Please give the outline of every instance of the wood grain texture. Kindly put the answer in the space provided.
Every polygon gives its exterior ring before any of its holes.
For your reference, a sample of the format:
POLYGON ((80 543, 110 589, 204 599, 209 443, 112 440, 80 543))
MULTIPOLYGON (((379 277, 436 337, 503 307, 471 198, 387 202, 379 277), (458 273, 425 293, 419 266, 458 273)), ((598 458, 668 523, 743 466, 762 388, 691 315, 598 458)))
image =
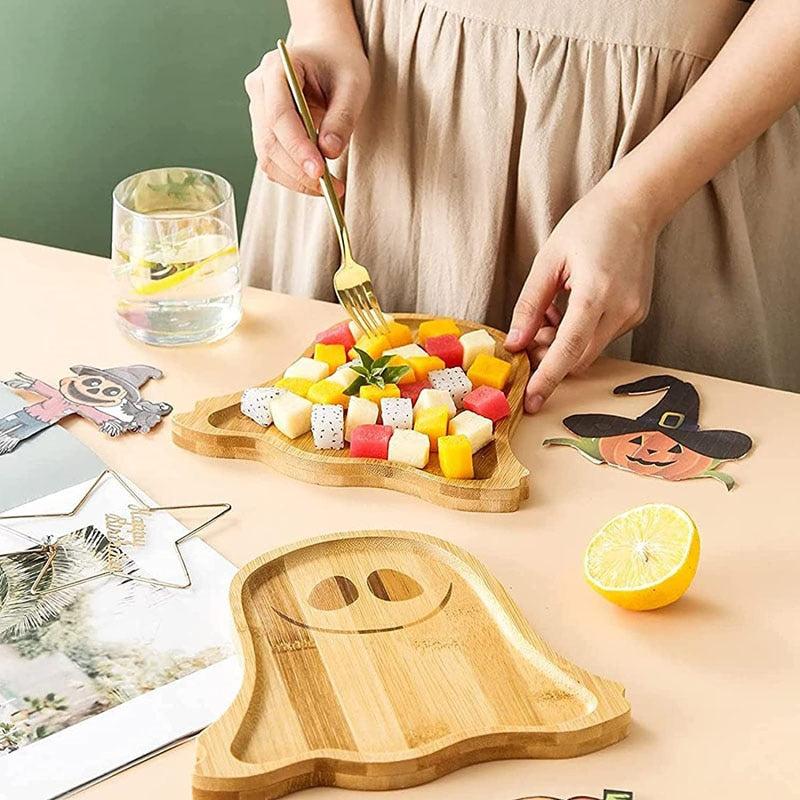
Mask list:
MULTIPOLYGON (((508 397, 512 414, 496 426, 495 441, 474 456, 475 480, 449 480, 442 475, 435 452, 425 470, 377 459, 354 459, 349 456, 349 448, 341 451, 320 451, 315 449, 311 432, 291 441, 273 427, 264 428, 240 413, 241 393, 201 400, 191 412, 174 415, 172 421, 173 442, 186 449, 207 456, 259 460, 294 478, 316 484, 342 486, 369 486, 401 491, 449 508, 469 511, 508 512, 517 510, 521 502, 529 496, 528 471, 516 458, 511 450, 510 439, 521 417, 524 390, 531 371, 526 354, 508 354, 502 346, 505 335, 496 329, 484 328, 498 341, 497 355, 513 364, 508 397)), ((396 315, 396 321, 410 325, 415 334, 420 322, 432 318, 421 315, 396 315)), ((465 332, 485 327, 459 320, 458 325, 465 332)), ((313 356, 313 346, 304 351, 306 356, 313 356)), ((262 385, 272 385, 280 378, 276 378, 262 385)), ((287 358, 287 365, 295 358, 287 358)))
POLYGON ((500 584, 473 557, 448 542, 427 535, 395 531, 364 531, 327 535, 269 552, 242 568, 233 581, 230 594, 234 621, 241 640, 244 669, 243 687, 227 712, 199 737, 193 783, 194 800, 270 800, 313 785, 379 790, 415 786, 475 762, 510 758, 562 758, 578 756, 610 745, 627 736, 631 712, 622 685, 594 676, 562 659, 537 636, 500 584))

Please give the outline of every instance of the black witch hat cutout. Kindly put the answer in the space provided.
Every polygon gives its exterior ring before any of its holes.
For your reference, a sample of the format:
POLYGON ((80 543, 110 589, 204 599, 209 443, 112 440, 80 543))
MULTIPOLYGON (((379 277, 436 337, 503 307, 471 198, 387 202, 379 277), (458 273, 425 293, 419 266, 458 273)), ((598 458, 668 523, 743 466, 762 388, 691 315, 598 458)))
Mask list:
POLYGON ((577 414, 565 418, 562 424, 579 438, 553 438, 545 440, 544 445, 567 445, 573 447, 594 463, 604 463, 639 474, 653 476, 673 481, 707 477, 721 481, 730 491, 735 483, 733 477, 716 469, 721 462, 742 458, 754 445, 749 436, 733 430, 701 429, 698 424, 700 400, 694 385, 669 375, 656 375, 614 388, 615 395, 638 395, 666 391, 658 403, 635 419, 607 414, 577 414))

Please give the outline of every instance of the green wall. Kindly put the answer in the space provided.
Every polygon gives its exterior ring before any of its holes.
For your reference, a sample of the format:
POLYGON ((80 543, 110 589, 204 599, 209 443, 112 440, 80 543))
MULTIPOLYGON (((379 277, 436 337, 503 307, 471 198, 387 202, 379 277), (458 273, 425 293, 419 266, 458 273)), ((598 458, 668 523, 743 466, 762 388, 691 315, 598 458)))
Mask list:
POLYGON ((254 163, 243 78, 289 25, 283 0, 0 0, 0 235, 104 255, 109 253, 112 188, 124 176, 156 165, 200 166, 225 176, 234 184, 238 217, 241 226, 254 163))

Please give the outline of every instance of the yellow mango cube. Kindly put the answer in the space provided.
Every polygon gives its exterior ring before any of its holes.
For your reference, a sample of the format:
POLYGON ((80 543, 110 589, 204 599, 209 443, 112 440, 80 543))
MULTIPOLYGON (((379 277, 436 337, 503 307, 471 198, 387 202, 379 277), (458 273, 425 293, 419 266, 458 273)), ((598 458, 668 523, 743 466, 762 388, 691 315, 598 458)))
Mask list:
POLYGON ((400 356, 395 355, 391 359, 388 366, 404 366, 408 367, 408 371, 397 381, 398 385, 413 383, 416 381, 415 373, 411 365, 408 360, 400 356))
POLYGON ((503 391, 511 372, 511 364, 502 359, 482 353, 477 355, 472 365, 468 370, 467 375, 474 388, 481 386, 488 386, 503 391))
POLYGON ((388 338, 383 335, 377 337, 373 337, 364 335, 359 338, 354 347, 349 352, 350 358, 355 359, 359 357, 355 351, 355 347, 367 353, 371 358, 375 359, 381 356, 385 350, 390 349, 392 346, 388 338))
POLYGON ((423 346, 429 337, 451 334, 457 337, 460 336, 460 330, 452 318, 442 318, 425 321, 420 324, 418 331, 418 343, 423 346))
POLYGON ((332 404, 341 405, 346 408, 349 403, 349 397, 343 393, 344 387, 339 383, 329 380, 323 380, 313 384, 309 389, 306 396, 308 400, 315 404, 332 404))
POLYGON ((413 343, 413 334, 410 327, 404 324, 391 321, 393 322, 388 322, 389 332, 387 336, 392 348, 395 348, 411 344, 413 343))
POLYGON ((301 397, 306 398, 310 388, 315 382, 307 378, 293 377, 282 378, 275 383, 275 386, 286 390, 301 397))
POLYGON ((415 381, 419 381, 427 379, 430 371, 441 370, 445 368, 445 363, 441 358, 434 356, 426 356, 424 357, 412 357, 407 359, 413 370, 415 377, 415 381))
POLYGON ((430 448, 432 452, 438 451, 438 441, 440 437, 446 436, 448 431, 449 409, 444 406, 438 406, 420 410, 416 416, 414 423, 414 430, 427 435, 430 440, 430 448))
POLYGON ((373 385, 366 385, 361 387, 359 391, 359 396, 363 399, 367 399, 379 405, 382 398, 391 397, 400 397, 400 392, 399 387, 395 384, 388 384, 382 389, 373 385))
POLYGON ((314 360, 320 361, 326 363, 329 367, 329 374, 331 374, 337 369, 347 363, 347 355, 343 344, 328 344, 316 343, 314 351, 314 360))
POLYGON ((474 479, 474 473, 472 453, 472 449, 469 439, 463 434, 457 435, 449 435, 440 437, 438 441, 438 455, 440 468, 445 477, 456 479, 474 479))

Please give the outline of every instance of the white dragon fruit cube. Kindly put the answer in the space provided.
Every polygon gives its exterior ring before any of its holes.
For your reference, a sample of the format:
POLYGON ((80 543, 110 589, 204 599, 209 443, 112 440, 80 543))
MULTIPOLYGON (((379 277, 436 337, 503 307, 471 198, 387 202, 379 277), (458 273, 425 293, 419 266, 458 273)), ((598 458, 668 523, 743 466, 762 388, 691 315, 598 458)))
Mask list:
POLYGON ((285 393, 284 389, 273 387, 257 387, 244 390, 241 397, 240 407, 243 414, 262 426, 267 427, 271 425, 273 421, 271 410, 271 402, 280 395, 285 393))
POLYGON ((388 349, 384 351, 384 355, 396 355, 406 359, 414 357, 426 357, 428 354, 422 347, 416 344, 410 344, 394 348, 388 349))
POLYGON ((413 426, 413 406, 410 398, 390 398, 381 398, 381 412, 382 424, 397 429, 411 429, 413 426))
POLYGON ((389 440, 388 461, 405 464, 421 469, 427 465, 430 455, 430 440, 427 435, 413 430, 400 429, 394 432, 389 440))
POLYGON ((288 438, 294 439, 308 432, 311 427, 311 421, 312 403, 306 399, 290 392, 285 392, 271 401, 271 410, 275 427, 288 438))
POLYGON ((457 411, 454 401, 450 393, 444 390, 428 389, 423 389, 420 393, 414 408, 415 415, 420 411, 426 409, 441 406, 448 408, 448 415, 451 419, 456 415, 457 411))
POLYGON ((495 356, 496 341, 493 336, 484 329, 481 328, 464 334, 459 338, 463 347, 463 357, 462 366, 465 371, 469 369, 479 354, 484 354, 490 356, 495 356))
POLYGON ((477 452, 491 442, 493 438, 493 425, 492 421, 471 411, 463 411, 450 421, 448 433, 452 435, 464 435, 469 440, 473 454, 477 452))
POLYGON ((304 378, 316 383, 328 377, 330 370, 330 366, 325 362, 306 357, 302 357, 286 369, 283 375, 284 378, 304 378))
POLYGON ((320 449, 327 449, 340 450, 344 448, 344 411, 343 406, 336 404, 314 404, 311 413, 311 427, 315 448, 320 449))
POLYGON ((463 399, 473 388, 472 383, 467 376, 463 369, 459 367, 453 367, 441 370, 435 370, 430 372, 428 378, 433 389, 446 391, 450 394, 457 409, 463 408, 463 399))
POLYGON ((377 404, 367 399, 354 396, 350 398, 347 413, 345 431, 345 438, 348 443, 351 439, 352 431, 356 428, 363 425, 374 425, 377 421, 379 412, 379 408, 377 404))

